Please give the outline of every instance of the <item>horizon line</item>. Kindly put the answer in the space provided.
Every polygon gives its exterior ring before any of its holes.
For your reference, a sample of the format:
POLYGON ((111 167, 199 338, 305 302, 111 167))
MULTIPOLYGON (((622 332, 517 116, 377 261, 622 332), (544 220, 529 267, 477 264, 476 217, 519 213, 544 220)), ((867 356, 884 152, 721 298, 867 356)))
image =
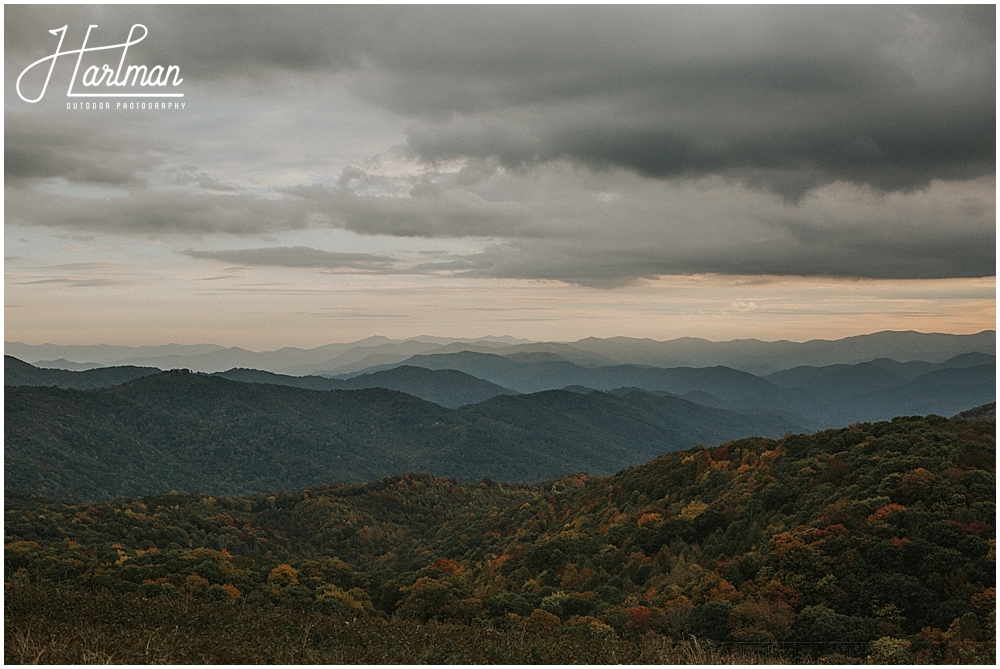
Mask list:
POLYGON ((660 340, 649 337, 636 337, 625 335, 614 335, 606 337, 587 336, 574 340, 536 340, 510 335, 485 335, 477 337, 460 337, 424 334, 396 338, 375 334, 351 341, 339 342, 330 342, 311 347, 287 345, 276 348, 255 350, 236 345, 226 345, 207 342, 201 342, 188 344, 173 342, 158 344, 111 344, 107 343, 85 344, 58 344, 50 342, 32 344, 16 340, 4 340, 4 344, 38 347, 48 346, 59 347, 80 347, 158 348, 173 346, 195 347, 200 346, 215 346, 222 350, 238 349, 254 353, 268 353, 290 348, 308 351, 326 346, 358 344, 369 339, 380 338, 386 339, 389 343, 410 341, 423 338, 442 339, 449 340, 453 343, 509 339, 518 340, 510 345, 528 344, 562 344, 569 345, 589 339, 603 340, 620 339, 628 339, 638 341, 649 341, 662 344, 687 339, 699 340, 715 344, 747 342, 805 344, 813 342, 836 342, 856 338, 887 334, 901 334, 938 335, 960 337, 970 337, 991 333, 996 334, 996 329, 986 329, 971 333, 925 332, 910 329, 906 330, 880 330, 832 339, 813 338, 799 341, 787 339, 766 340, 752 337, 721 340, 712 340, 704 337, 690 336, 683 336, 660 340))

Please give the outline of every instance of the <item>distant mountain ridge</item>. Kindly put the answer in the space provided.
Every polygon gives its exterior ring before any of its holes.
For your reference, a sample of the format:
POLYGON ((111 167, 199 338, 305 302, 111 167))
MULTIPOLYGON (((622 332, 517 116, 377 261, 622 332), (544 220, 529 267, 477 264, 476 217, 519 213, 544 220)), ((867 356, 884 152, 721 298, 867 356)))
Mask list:
POLYGON ((101 344, 95 345, 56 345, 52 344, 30 345, 19 342, 5 342, 5 355, 10 355, 29 362, 36 362, 41 360, 62 358, 77 363, 97 363, 105 365, 114 365, 130 358, 159 357, 170 355, 196 355, 224 349, 224 346, 209 344, 188 345, 174 344, 133 347, 101 344))
POLYGON ((875 373, 882 372, 883 376, 889 384, 896 383, 900 380, 912 380, 926 373, 945 368, 963 368, 995 363, 995 356, 978 353, 969 353, 960 355, 940 363, 933 363, 922 361, 913 361, 902 363, 886 358, 875 359, 869 362, 852 365, 842 364, 821 367, 803 366, 769 374, 763 378, 781 387, 799 387, 807 385, 846 385, 856 382, 855 376, 861 370, 870 370, 875 373))
POLYGON ((9 355, 4 355, 4 386, 48 386, 64 388, 83 389, 102 388, 114 386, 145 376, 161 373, 157 368, 128 366, 104 367, 79 371, 70 371, 58 369, 44 369, 29 364, 9 355))
MULTIPOLYGON (((963 409, 996 400, 995 356, 978 353, 963 354, 940 363, 913 361, 902 363, 884 359, 852 365, 794 368, 763 377, 722 366, 702 368, 663 368, 632 365, 585 367, 538 353, 531 359, 465 351, 452 354, 426 354, 409 357, 403 364, 440 370, 454 369, 523 393, 568 387, 609 391, 625 387, 672 394, 708 406, 750 414, 771 413, 811 429, 846 425, 858 421, 887 420, 899 415, 952 414, 963 409)), ((374 368, 384 372, 394 366, 386 365, 374 368)))
POLYGON ((332 481, 369 481, 395 472, 426 471, 463 480, 540 481, 579 471, 608 474, 674 450, 751 435, 778 436, 802 429, 775 416, 749 416, 702 406, 677 398, 634 393, 619 397, 604 393, 578 394, 553 390, 533 395, 500 395, 475 405, 451 410, 400 392, 382 389, 320 391, 268 384, 236 382, 217 376, 175 371, 140 378, 112 388, 85 391, 44 387, 5 387, 4 459, 5 487, 16 492, 91 499, 181 490, 225 494, 241 491, 289 490, 332 481))
POLYGON ((277 384, 317 390, 354 390, 372 388, 383 388, 399 391, 450 408, 479 403, 498 395, 513 395, 514 391, 456 370, 433 370, 405 365, 384 371, 360 375, 344 380, 318 376, 301 377, 275 374, 258 370, 234 369, 214 374, 234 381, 277 384))
MULTIPOLYGON (((697 389, 707 390, 726 399, 736 399, 750 392, 759 392, 771 386, 768 382, 752 374, 720 366, 708 368, 663 368, 632 365, 619 365, 604 367, 584 367, 553 355, 539 353, 504 356, 467 351, 453 354, 428 354, 414 356, 406 360, 404 364, 435 369, 455 369, 523 393, 529 393, 577 385, 606 390, 629 385, 651 390, 665 390, 677 394, 697 389)), ((384 366, 371 371, 384 371, 392 366, 384 366)))
POLYGON ((54 360, 47 360, 37 361, 34 366, 45 369, 51 369, 71 371, 84 371, 99 368, 106 366, 98 363, 78 363, 67 360, 64 358, 54 360))
MULTIPOLYGON (((403 392, 449 408, 478 403, 497 395, 517 393, 508 389, 455 370, 430 370, 417 367, 403 366, 380 372, 360 375, 346 381, 316 376, 287 376, 259 370, 237 368, 214 374, 235 381, 289 386, 321 391, 383 388, 403 392)), ((157 368, 127 366, 107 367, 77 371, 38 368, 11 356, 5 356, 4 386, 43 386, 76 389, 106 388, 119 385, 135 379, 161 373, 157 368)))
POLYGON ((420 336, 401 340, 375 336, 349 343, 330 344, 310 349, 287 347, 271 351, 254 352, 237 347, 210 345, 170 345, 149 347, 29 345, 17 342, 5 342, 5 353, 32 363, 62 358, 69 362, 156 367, 160 369, 187 368, 196 371, 217 372, 240 367, 293 375, 328 374, 337 375, 360 372, 377 365, 396 364, 415 354, 454 353, 466 350, 503 355, 522 353, 551 353, 582 366, 604 366, 628 364, 662 367, 702 367, 723 366, 760 375, 806 365, 855 364, 885 357, 904 363, 917 360, 938 363, 965 353, 996 354, 995 330, 968 335, 887 331, 835 340, 783 341, 768 342, 752 339, 717 342, 688 337, 664 341, 623 337, 586 338, 573 342, 536 342, 508 337, 488 337, 469 339, 420 336))
MULTIPOLYGON (((562 359, 558 354, 542 351, 523 351, 507 355, 469 351, 415 355, 399 363, 384 365, 338 378, 282 375, 260 370, 236 368, 216 374, 232 380, 282 385, 324 391, 387 387, 450 408, 476 404, 496 396, 570 388, 578 392, 602 391, 620 394, 622 389, 638 389, 660 396, 678 396, 701 405, 749 415, 772 414, 808 430, 847 425, 859 421, 887 420, 899 415, 950 414, 996 400, 995 356, 969 352, 939 363, 913 361, 902 363, 883 358, 852 365, 802 366, 761 377, 723 366, 666 368, 635 365, 585 366, 562 359)), ((112 367, 76 372, 38 368, 10 357, 5 366, 5 385, 53 386, 82 389, 112 386, 157 373, 156 368, 112 367)))
POLYGON ((661 342, 623 338, 602 339, 588 338, 573 343, 574 347, 607 355, 610 350, 619 350, 614 359, 624 362, 662 366, 691 366, 696 367, 722 365, 758 374, 765 374, 804 365, 821 366, 836 364, 855 364, 881 358, 888 358, 905 363, 913 360, 941 362, 960 354, 976 352, 994 355, 996 351, 995 330, 989 330, 969 335, 958 335, 909 331, 885 331, 833 340, 812 340, 804 342, 778 341, 771 342, 749 339, 715 342, 703 339, 687 337, 661 342))

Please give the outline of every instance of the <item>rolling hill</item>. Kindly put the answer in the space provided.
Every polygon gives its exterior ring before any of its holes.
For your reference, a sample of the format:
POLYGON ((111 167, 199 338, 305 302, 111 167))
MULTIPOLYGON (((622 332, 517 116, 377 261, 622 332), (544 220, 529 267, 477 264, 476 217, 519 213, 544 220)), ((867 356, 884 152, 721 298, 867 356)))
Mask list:
MULTIPOLYGON (((40 657, 80 661, 67 648, 132 662, 248 662, 257 660, 317 662, 460 661, 643 663, 995 664, 995 423, 912 417, 778 439, 746 439, 674 452, 602 479, 577 474, 527 487, 485 480, 465 484, 427 474, 401 474, 358 485, 324 484, 297 491, 233 497, 177 493, 74 503, 8 493, 5 497, 5 624, 15 641, 4 646, 11 662, 40 657)), ((561 393, 544 393, 556 407, 571 408, 561 393)), ((525 397, 498 397, 485 404, 515 405, 525 397)), ((153 395, 151 379, 134 382, 148 399, 153 395)))
MULTIPOLYGON (((236 368, 213 375, 236 381, 281 385, 316 390, 343 390, 377 388, 396 390, 451 408, 480 402, 497 395, 517 393, 500 386, 454 370, 430 370, 418 367, 402 366, 374 373, 363 374, 344 380, 315 376, 298 376, 282 375, 259 370, 236 368)), ((128 366, 102 367, 80 371, 70 371, 59 369, 45 369, 26 363, 11 356, 5 356, 5 386, 50 386, 62 388, 85 389, 112 387, 145 376, 162 373, 159 369, 128 366)))
MULTIPOLYGON (((965 354, 940 362, 911 361, 903 364, 886 358, 851 365, 841 364, 822 367, 801 366, 761 377, 723 366, 699 368, 664 368, 635 365, 584 367, 545 353, 505 356, 467 351, 450 354, 429 354, 412 356, 404 364, 438 370, 455 369, 523 393, 568 387, 609 391, 625 387, 680 396, 701 404, 749 414, 771 413, 810 429, 845 425, 859 421, 887 420, 899 415, 953 414, 963 408, 995 401, 995 356, 979 353, 965 354)), ((384 372, 395 365, 375 367, 384 372)))
MULTIPOLYGON (((903 362, 882 358, 852 365, 800 366, 761 377, 723 366, 699 368, 664 368, 635 365, 596 366, 597 358, 588 359, 588 365, 574 363, 546 350, 523 351, 506 355, 464 350, 453 353, 422 354, 360 372, 333 377, 280 375, 260 370, 237 368, 217 374, 235 380, 283 385, 318 390, 381 388, 396 390, 452 408, 481 402, 498 395, 568 388, 613 391, 637 388, 660 396, 673 395, 710 407, 746 414, 773 414, 806 429, 819 429, 862 421, 886 420, 898 415, 953 414, 961 409, 995 401, 995 356, 982 353, 965 353, 941 362, 913 361, 903 362)), ((52 385, 68 388, 106 387, 157 372, 154 368, 121 367, 96 369, 79 372, 39 369, 10 357, 5 368, 5 385, 52 385)))
POLYGON ((541 354, 506 356, 465 351, 460 353, 419 355, 407 359, 405 364, 433 369, 455 369, 523 393, 529 393, 575 385, 604 390, 627 386, 653 390, 662 390, 677 394, 697 390, 704 390, 728 400, 733 401, 746 395, 764 392, 773 388, 771 384, 757 376, 725 367, 701 368, 663 368, 628 365, 585 367, 560 358, 553 354, 541 354))
POLYGON ((318 376, 308 376, 300 377, 274 374, 257 370, 233 369, 215 375, 235 381, 276 384, 316 390, 352 390, 372 388, 383 388, 400 391, 449 408, 478 403, 498 395, 516 394, 516 392, 456 370, 431 370, 424 368, 404 365, 383 371, 360 375, 344 380, 318 376))
POLYGON ((753 417, 701 406, 676 398, 637 393, 619 397, 603 393, 579 394, 557 390, 531 395, 498 396, 476 405, 451 410, 406 394, 382 389, 322 391, 244 382, 174 370, 106 389, 86 391, 11 386, 5 389, 5 484, 10 490, 76 498, 144 494, 172 489, 227 494, 266 490, 291 490, 328 481, 363 481, 406 471, 426 471, 467 481, 488 478, 511 481, 539 481, 579 470, 606 475, 672 450, 748 435, 778 436, 800 428, 777 417, 753 417))
POLYGON ((59 369, 44 369, 31 365, 9 355, 4 355, 4 386, 49 386, 62 388, 85 389, 108 387, 121 384, 141 377, 162 373, 159 369, 147 367, 123 366, 98 368, 80 371, 70 371, 59 369))

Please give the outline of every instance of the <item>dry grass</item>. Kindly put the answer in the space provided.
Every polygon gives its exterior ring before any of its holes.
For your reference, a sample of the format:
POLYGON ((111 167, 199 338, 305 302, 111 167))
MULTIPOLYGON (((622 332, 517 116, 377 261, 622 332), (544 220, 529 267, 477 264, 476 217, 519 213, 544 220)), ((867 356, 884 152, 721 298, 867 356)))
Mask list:
POLYGON ((445 623, 421 624, 413 621, 373 616, 353 619, 287 609, 248 606, 241 600, 217 603, 161 598, 146 600, 137 595, 12 585, 5 592, 5 662, 11 664, 260 664, 576 664, 734 664, 787 663, 789 659, 739 650, 731 651, 693 640, 675 642, 654 633, 635 639, 596 639, 581 630, 558 628, 548 633, 533 632, 517 626, 501 630, 488 625, 474 626, 445 623))

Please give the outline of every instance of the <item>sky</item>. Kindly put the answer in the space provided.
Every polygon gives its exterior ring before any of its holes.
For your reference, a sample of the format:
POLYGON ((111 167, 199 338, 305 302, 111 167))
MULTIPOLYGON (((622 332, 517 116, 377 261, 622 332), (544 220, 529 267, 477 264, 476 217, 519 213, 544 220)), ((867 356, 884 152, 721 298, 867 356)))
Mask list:
POLYGON ((351 341, 377 334, 391 337, 508 335, 535 340, 570 341, 586 337, 830 339, 891 329, 966 334, 996 328, 996 71, 994 6, 341 6, 176 6, 5 6, 4 340, 38 344, 117 344, 212 343, 260 350, 351 341), (184 97, 68 97, 69 93, 180 94, 184 97), (121 76, 129 66, 144 66, 155 87, 121 76), (47 59, 57 51, 80 50, 91 24, 87 47, 116 47, 47 59))

